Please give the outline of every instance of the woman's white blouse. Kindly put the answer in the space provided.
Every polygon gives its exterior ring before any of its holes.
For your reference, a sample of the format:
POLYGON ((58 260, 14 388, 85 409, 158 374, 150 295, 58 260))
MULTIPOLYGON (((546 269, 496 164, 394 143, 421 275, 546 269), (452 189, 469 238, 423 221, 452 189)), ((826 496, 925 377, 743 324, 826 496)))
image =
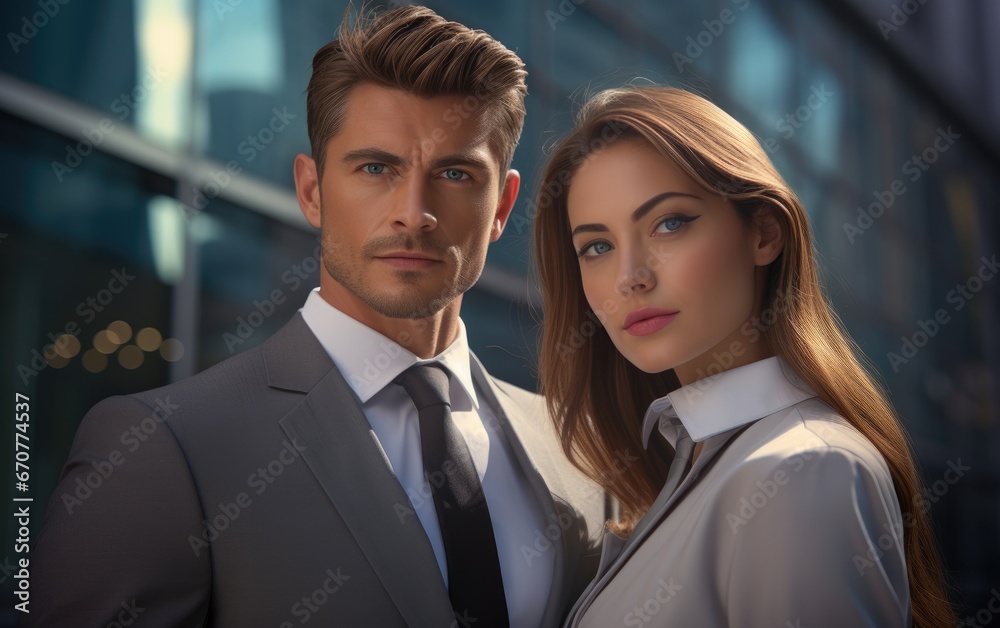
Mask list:
POLYGON ((655 427, 673 446, 679 421, 704 448, 687 477, 644 533, 626 542, 607 533, 601 572, 578 602, 566 624, 576 627, 653 626, 809 627, 908 626, 910 621, 908 584, 903 551, 904 523, 886 463, 873 445, 813 393, 779 358, 768 358, 686 386, 652 403, 643 423, 646 441, 655 427), (747 426, 746 430, 724 447, 734 433, 747 426))

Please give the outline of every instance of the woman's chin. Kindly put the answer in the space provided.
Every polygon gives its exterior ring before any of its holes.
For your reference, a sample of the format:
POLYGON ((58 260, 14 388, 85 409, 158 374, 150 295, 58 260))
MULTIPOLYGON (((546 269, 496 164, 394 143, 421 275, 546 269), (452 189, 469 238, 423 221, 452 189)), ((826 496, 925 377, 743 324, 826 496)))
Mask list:
POLYGON ((648 374, 655 374, 670 370, 676 366, 676 361, 659 356, 631 355, 623 353, 623 356, 634 366, 640 370, 648 374))

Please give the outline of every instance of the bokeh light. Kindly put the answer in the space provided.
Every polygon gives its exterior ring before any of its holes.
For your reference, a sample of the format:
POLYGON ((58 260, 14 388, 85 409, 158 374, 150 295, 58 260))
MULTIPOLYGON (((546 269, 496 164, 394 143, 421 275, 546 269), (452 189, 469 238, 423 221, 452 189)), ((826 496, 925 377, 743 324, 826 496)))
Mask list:
POLYGON ((138 368, 144 362, 144 353, 137 345, 126 345, 118 352, 118 360, 122 367, 131 370, 138 368))
POLYGON ((105 354, 95 349, 89 349, 82 357, 82 363, 84 368, 91 373, 98 373, 104 370, 108 364, 108 358, 105 354))
POLYGON ((120 345, 129 341, 132 336, 132 330, 129 324, 121 320, 117 320, 108 325, 108 330, 112 336, 113 339, 120 345))
POLYGON ((140 330, 136 335, 136 343, 143 351, 150 352, 158 350, 162 342, 162 337, 160 333, 157 329, 151 327, 147 327, 140 330))
POLYGON ((182 342, 176 339, 170 338, 165 340, 164 340, 160 347, 160 353, 163 358, 164 359, 170 362, 175 362, 181 359, 184 353, 184 348, 182 342))

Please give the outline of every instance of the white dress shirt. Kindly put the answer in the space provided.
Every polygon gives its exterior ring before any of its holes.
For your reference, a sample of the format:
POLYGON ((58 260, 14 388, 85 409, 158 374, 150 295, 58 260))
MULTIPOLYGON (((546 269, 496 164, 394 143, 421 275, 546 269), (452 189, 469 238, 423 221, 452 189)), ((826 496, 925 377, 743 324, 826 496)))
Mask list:
POLYGON ((712 626, 781 627, 906 626, 910 623, 908 583, 903 551, 904 525, 888 468, 875 447, 796 377, 782 360, 773 356, 685 386, 652 403, 644 419, 643 432, 646 441, 655 428, 673 447, 680 423, 703 448, 693 467, 649 527, 628 542, 607 533, 599 576, 578 602, 569 621, 571 626, 712 626))
POLYGON ((432 359, 421 359, 392 340, 336 309, 321 297, 318 288, 312 291, 300 311, 304 319, 356 395, 388 462, 410 499, 414 511, 425 529, 446 585, 448 581, 446 556, 430 486, 425 480, 417 411, 405 390, 391 381, 413 364, 438 362, 445 366, 449 374, 452 417, 467 444, 486 497, 496 540, 511 626, 538 626, 541 622, 554 575, 553 555, 550 551, 529 562, 522 556, 521 547, 533 547, 537 530, 544 530, 548 522, 513 454, 492 408, 480 404, 470 366, 470 355, 464 323, 459 319, 459 337, 448 347, 432 359))

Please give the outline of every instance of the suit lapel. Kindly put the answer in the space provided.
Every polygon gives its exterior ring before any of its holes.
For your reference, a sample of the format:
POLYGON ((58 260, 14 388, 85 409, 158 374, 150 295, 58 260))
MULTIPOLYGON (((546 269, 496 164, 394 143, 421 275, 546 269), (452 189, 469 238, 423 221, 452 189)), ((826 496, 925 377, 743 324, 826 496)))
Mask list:
MULTIPOLYGON (((538 502, 542 509, 546 521, 559 521, 552 493, 521 441, 529 442, 540 441, 535 434, 522 434, 517 427, 527 425, 547 417, 524 417, 522 409, 512 402, 507 394, 499 388, 475 355, 470 352, 470 359, 473 376, 487 401, 496 412, 498 420, 522 471, 528 479, 538 502)), ((560 542, 553 543, 554 567, 552 587, 546 607, 542 625, 559 625, 565 608, 575 566, 568 563, 577 557, 579 548, 571 547, 573 534, 565 533, 560 536, 560 542)))
POLYGON ((583 614, 648 536, 667 515, 671 509, 684 495, 696 479, 689 475, 677 487, 671 496, 665 499, 659 496, 651 508, 640 521, 629 537, 623 540, 609 530, 605 531, 602 541, 602 554, 598 573, 574 605, 568 616, 570 626, 577 626, 583 614))
POLYGON ((693 476, 689 474, 677 487, 675 491, 668 496, 661 494, 644 516, 640 519, 632 533, 625 542, 619 554, 619 565, 635 552, 638 547, 667 515, 675 504, 685 495, 699 476, 693 476))
POLYGON ((689 474, 677 487, 673 494, 664 499, 662 495, 658 497, 628 538, 624 540, 614 536, 613 532, 606 530, 602 542, 602 554, 598 573, 574 605, 567 618, 569 627, 577 627, 582 616, 598 596, 642 543, 690 488, 697 478, 689 474))
POLYGON ((409 499, 396 478, 353 392, 298 314, 283 331, 283 341, 264 348, 269 382, 272 387, 307 392, 306 399, 280 420, 281 427, 288 437, 304 448, 301 456, 344 521, 406 623, 412 626, 450 625, 455 621, 447 592, 430 543, 409 499))
POLYGON ((676 490, 669 496, 661 495, 655 500, 649 511, 638 523, 622 549, 621 558, 622 562, 634 553, 639 545, 655 530, 657 526, 669 513, 677 502, 698 482, 700 478, 707 474, 717 461, 723 452, 750 425, 746 425, 715 437, 707 444, 701 455, 699 462, 678 486, 676 490))
MULTIPOLYGON (((714 438, 715 442, 705 448, 692 471, 686 476, 669 497, 659 495, 650 509, 637 524, 631 535, 623 542, 606 539, 611 532, 605 532, 604 547, 617 553, 617 558, 608 560, 610 566, 602 570, 580 598, 569 615, 570 625, 576 627, 582 615, 633 554, 669 514, 673 508, 698 481, 708 473, 721 456, 724 450, 750 425, 746 425, 714 438)), ((606 560, 602 557, 602 567, 606 560)))

